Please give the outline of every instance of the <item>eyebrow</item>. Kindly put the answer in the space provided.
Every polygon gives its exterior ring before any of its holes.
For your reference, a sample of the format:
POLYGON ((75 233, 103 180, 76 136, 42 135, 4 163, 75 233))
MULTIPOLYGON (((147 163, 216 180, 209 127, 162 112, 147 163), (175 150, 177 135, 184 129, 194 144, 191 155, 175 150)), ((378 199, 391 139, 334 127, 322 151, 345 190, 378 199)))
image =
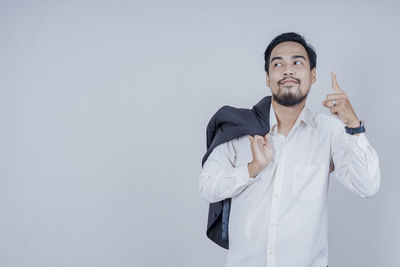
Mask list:
MULTIPOLYGON (((300 55, 294 55, 290 58, 294 59, 297 58, 301 58, 305 60, 306 61, 307 61, 305 57, 300 55)), ((270 62, 271 64, 273 60, 275 60, 283 59, 282 57, 278 56, 277 57, 273 57, 270 62)))

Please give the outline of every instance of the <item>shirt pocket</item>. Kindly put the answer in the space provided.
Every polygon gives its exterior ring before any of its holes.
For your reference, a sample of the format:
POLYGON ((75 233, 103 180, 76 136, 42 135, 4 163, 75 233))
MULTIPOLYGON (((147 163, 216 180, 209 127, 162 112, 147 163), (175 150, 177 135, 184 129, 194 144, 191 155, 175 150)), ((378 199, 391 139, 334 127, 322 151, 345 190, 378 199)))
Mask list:
POLYGON ((311 164, 295 163, 294 167, 293 178, 291 189, 291 193, 296 199, 303 200, 314 200, 322 198, 324 194, 325 190, 325 182, 327 174, 326 166, 323 164, 311 164))

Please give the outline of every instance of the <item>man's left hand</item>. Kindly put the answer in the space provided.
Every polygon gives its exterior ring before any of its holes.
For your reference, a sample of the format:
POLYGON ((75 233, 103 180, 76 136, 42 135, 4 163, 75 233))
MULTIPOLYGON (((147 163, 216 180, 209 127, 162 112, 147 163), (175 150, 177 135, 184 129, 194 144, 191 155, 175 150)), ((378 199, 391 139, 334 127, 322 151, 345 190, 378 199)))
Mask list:
POLYGON ((331 113, 337 116, 347 127, 354 128, 360 126, 360 122, 352 107, 347 95, 344 92, 339 86, 336 79, 336 75, 332 70, 331 74, 332 78, 332 86, 335 93, 329 94, 326 96, 326 100, 322 101, 322 105, 330 109, 331 113), (335 100, 335 105, 333 104, 333 100, 335 100))

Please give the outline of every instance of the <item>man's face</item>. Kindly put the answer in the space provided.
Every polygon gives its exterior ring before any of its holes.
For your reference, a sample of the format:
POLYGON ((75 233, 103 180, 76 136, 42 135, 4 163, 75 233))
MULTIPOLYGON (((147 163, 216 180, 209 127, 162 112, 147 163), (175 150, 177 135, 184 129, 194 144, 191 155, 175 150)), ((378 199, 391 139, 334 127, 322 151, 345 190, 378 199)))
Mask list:
POLYGON ((316 79, 316 68, 310 69, 310 64, 306 50, 302 45, 296 42, 288 41, 279 44, 273 48, 270 56, 269 75, 266 73, 266 84, 271 89, 274 100, 284 106, 294 106, 305 100, 310 89, 312 83, 314 83, 316 79))

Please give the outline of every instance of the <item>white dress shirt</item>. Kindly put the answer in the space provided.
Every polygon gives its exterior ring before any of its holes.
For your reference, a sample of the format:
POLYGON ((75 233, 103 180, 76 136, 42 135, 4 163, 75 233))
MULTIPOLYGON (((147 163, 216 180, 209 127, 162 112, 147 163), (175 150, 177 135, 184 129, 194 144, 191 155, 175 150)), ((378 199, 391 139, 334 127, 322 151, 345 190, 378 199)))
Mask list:
POLYGON ((229 247, 225 267, 324 267, 328 266, 327 213, 327 198, 330 168, 333 160, 335 177, 345 187, 362 198, 372 197, 380 188, 380 172, 378 155, 367 139, 365 133, 358 135, 350 135, 345 132, 345 125, 335 116, 313 111, 305 105, 287 137, 277 132, 277 120, 272 104, 270 114, 271 139, 274 151, 273 161, 254 178, 250 177, 248 170, 248 164, 252 159, 251 145, 247 134, 216 146, 205 163, 199 178, 200 195, 211 204, 232 197, 229 221, 229 247))

